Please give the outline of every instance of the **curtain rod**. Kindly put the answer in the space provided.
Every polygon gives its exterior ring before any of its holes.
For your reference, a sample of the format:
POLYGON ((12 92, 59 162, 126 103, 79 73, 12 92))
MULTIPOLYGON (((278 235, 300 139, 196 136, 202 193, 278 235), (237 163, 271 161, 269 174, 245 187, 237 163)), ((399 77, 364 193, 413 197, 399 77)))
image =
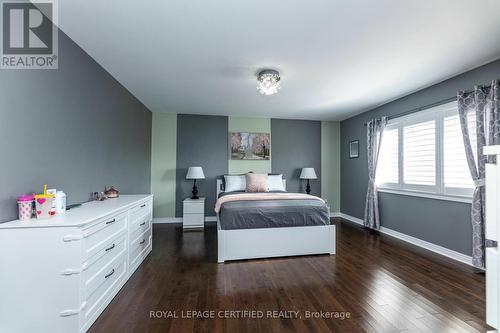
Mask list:
MULTIPOLYGON (((456 96, 441 100, 425 106, 409 110, 395 115, 389 116, 387 116, 387 120, 398 118, 404 116, 427 109, 444 104, 457 100, 457 96, 456 96)), ((483 88, 491 88, 491 85, 477 85, 474 87, 474 91, 475 90, 483 88)), ((364 126, 368 125, 365 121, 364 126)), ((473 92, 471 91, 467 91, 467 93, 473 92)))
MULTIPOLYGON (((394 115, 388 116, 387 115, 387 120, 389 120, 405 116, 410 114, 428 109, 434 107, 451 102, 457 100, 457 96, 453 97, 452 97, 435 102, 422 107, 417 108, 405 111, 394 115)), ((368 125, 365 121, 364 126, 368 125)))

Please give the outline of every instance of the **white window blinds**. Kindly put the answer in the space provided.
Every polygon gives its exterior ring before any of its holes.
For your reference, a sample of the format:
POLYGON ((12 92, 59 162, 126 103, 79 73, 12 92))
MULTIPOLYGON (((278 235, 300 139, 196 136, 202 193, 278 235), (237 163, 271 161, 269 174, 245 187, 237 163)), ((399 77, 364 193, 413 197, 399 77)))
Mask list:
POLYGON ((403 163, 404 167, 403 172, 405 184, 416 185, 423 185, 432 186, 436 185, 436 121, 433 120, 405 126, 403 128, 403 152, 403 163))

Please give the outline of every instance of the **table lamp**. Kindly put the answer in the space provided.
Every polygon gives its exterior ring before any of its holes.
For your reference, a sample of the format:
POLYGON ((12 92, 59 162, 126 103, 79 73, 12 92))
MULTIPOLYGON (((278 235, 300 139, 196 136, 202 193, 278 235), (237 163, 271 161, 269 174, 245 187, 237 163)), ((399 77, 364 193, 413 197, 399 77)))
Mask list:
POLYGON ((196 184, 196 180, 199 179, 205 179, 205 176, 202 167, 198 166, 193 166, 195 167, 189 167, 187 172, 186 179, 192 179, 194 180, 191 199, 198 199, 200 198, 196 195, 198 194, 198 190, 196 184))
POLYGON ((310 194, 311 190, 310 183, 310 179, 317 179, 317 176, 314 169, 309 167, 307 168, 302 168, 302 170, 300 175, 300 179, 307 179, 306 193, 309 194, 310 194))

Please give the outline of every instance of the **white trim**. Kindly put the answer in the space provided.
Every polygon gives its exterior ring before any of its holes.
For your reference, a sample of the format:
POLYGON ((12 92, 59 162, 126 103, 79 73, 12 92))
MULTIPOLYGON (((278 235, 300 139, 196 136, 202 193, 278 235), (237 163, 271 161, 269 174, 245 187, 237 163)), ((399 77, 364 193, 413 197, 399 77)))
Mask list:
POLYGON ((182 218, 172 217, 169 217, 165 218, 153 218, 153 222, 151 223, 157 224, 161 224, 178 223, 182 223, 182 218))
MULTIPOLYGON (((155 218, 153 219, 153 223, 163 224, 176 223, 182 223, 183 221, 182 217, 168 217, 166 218, 155 218)), ((216 216, 209 216, 205 217, 205 222, 215 222, 217 221, 216 216)))
POLYGON ((379 192, 411 196, 441 200, 459 202, 472 204, 472 198, 470 197, 459 196, 455 196, 447 194, 440 194, 424 192, 398 189, 382 188, 377 188, 378 193, 379 192))
POLYGON ((341 213, 339 212, 330 212, 330 216, 331 218, 336 217, 341 217, 341 213))
POLYGON ((348 214, 340 213, 339 217, 340 217, 349 221, 360 225, 363 226, 364 224, 363 220, 349 215, 348 214))
MULTIPOLYGON (((401 233, 385 227, 381 227, 379 231, 384 234, 391 236, 398 239, 420 247, 463 263, 472 266, 472 257, 463 254, 458 252, 423 240, 401 233)), ((363 220, 349 215, 348 214, 340 213, 340 217, 357 224, 363 225, 363 220)))

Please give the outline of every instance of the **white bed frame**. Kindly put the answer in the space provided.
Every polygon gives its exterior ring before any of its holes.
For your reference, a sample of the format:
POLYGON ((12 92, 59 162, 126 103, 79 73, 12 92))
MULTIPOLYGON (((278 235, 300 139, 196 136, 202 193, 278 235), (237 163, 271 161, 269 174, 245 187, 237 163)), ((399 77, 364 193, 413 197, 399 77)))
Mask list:
MULTIPOLYGON (((312 226, 290 227, 247 229, 223 230, 220 225, 219 216, 217 213, 218 253, 218 262, 221 263, 231 260, 236 260, 260 258, 290 256, 308 255, 317 254, 335 254, 336 245, 335 238, 335 225, 324 225, 312 226)), ((217 198, 223 190, 222 179, 217 179, 217 198)), ((284 187, 286 188, 286 180, 283 180, 284 187)))

